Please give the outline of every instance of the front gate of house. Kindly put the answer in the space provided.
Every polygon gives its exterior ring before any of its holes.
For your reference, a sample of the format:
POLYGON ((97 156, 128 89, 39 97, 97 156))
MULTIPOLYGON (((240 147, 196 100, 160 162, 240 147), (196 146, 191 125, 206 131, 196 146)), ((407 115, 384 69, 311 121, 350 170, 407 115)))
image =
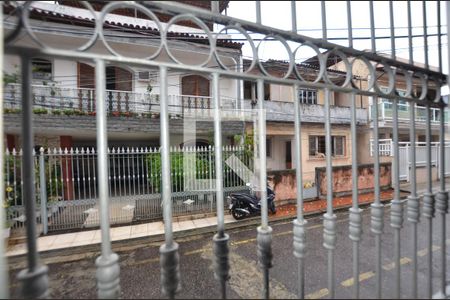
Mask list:
MULTIPOLYGON (((448 195, 443 180, 437 192, 432 189, 430 108, 438 108, 442 116, 446 105, 440 95, 440 87, 447 84, 442 68, 441 16, 440 11, 445 5, 438 1, 436 11, 430 13, 437 18, 438 30, 437 39, 440 63, 438 72, 428 67, 427 10, 423 2, 425 66, 413 65, 413 45, 411 5, 408 1, 407 11, 394 11, 393 3, 389 2, 391 56, 377 55, 373 1, 369 2, 371 41, 370 52, 353 49, 352 3, 347 0, 348 46, 341 46, 328 41, 327 32, 326 1, 321 1, 322 39, 315 39, 297 33, 297 5, 301 10, 302 2, 291 1, 292 30, 282 30, 264 25, 260 2, 256 2, 256 23, 225 16, 219 13, 219 1, 212 1, 211 11, 172 2, 110 2, 95 16, 96 26, 88 43, 75 50, 61 49, 46 45, 33 30, 30 20, 29 2, 18 4, 16 25, 9 36, 4 37, 6 53, 21 56, 22 108, 22 168, 33 169, 33 130, 30 57, 42 57, 88 61, 95 64, 97 151, 96 157, 99 205, 98 210, 101 229, 101 256, 96 260, 98 297, 103 298, 115 298, 120 295, 119 256, 112 251, 110 235, 108 168, 105 63, 125 63, 133 66, 158 68, 160 81, 161 192, 165 233, 165 241, 160 250, 162 293, 173 299, 180 288, 180 263, 179 246, 173 239, 172 217, 174 213, 170 167, 168 100, 168 70, 193 72, 211 77, 211 113, 214 118, 215 166, 215 189, 217 212, 217 234, 213 235, 214 273, 218 281, 217 287, 225 299, 229 274, 229 238, 224 223, 224 196, 221 129, 221 78, 231 78, 239 82, 244 80, 256 82, 257 89, 256 122, 257 133, 256 156, 259 160, 255 164, 261 187, 266 185, 266 134, 264 84, 271 83, 290 86, 296 96, 300 88, 312 88, 320 90, 325 94, 325 115, 327 191, 333 190, 330 103, 332 91, 342 92, 347 96, 351 107, 351 133, 353 176, 353 206, 349 209, 348 235, 337 235, 332 193, 327 193, 327 206, 323 218, 323 245, 328 253, 327 292, 331 298, 335 298, 335 265, 342 259, 334 253, 337 240, 350 240, 352 244, 353 278, 359 278, 359 243, 362 236, 362 217, 358 202, 356 104, 359 95, 384 98, 392 103, 394 199, 390 203, 390 224, 384 224, 384 206, 380 200, 380 161, 378 138, 374 142, 375 201, 371 205, 371 231, 374 237, 365 232, 364 237, 374 239, 376 258, 374 275, 376 280, 372 295, 380 299, 383 287, 381 244, 384 238, 394 239, 393 263, 395 290, 391 297, 400 298, 402 276, 400 247, 411 247, 413 252, 410 296, 416 299, 418 288, 426 290, 426 297, 446 298, 446 237, 445 233, 448 195), (399 170, 398 104, 400 100, 409 102, 412 107, 420 103, 426 107, 426 134, 425 161, 428 187, 422 201, 417 194, 415 174, 411 176, 412 191, 406 202, 400 201, 399 170), (119 53, 109 46, 103 27, 106 15, 114 9, 134 9, 154 21, 156 28, 151 39, 158 42, 158 51, 147 58, 134 58, 119 53), (171 47, 169 32, 172 24, 185 20, 205 31, 204 41, 209 43, 209 52, 203 63, 195 64, 180 61, 171 47), (224 27, 219 34, 232 30, 249 43, 254 57, 248 70, 259 69, 259 74, 242 71, 242 64, 235 67, 223 63, 216 47, 216 35, 211 33, 209 24, 220 24, 224 27), (284 48, 288 58, 281 72, 276 75, 268 72, 260 55, 261 44, 268 41, 280 43, 284 48), (394 36, 395 15, 408 14, 409 64, 396 59, 396 40, 394 36), (427 269, 425 278, 418 281, 417 254, 417 227, 419 222, 425 222, 429 230, 427 246, 427 269), (316 53, 318 62, 316 79, 305 75, 296 61, 306 47, 316 53), (356 60, 365 66, 369 74, 367 86, 359 87, 353 83, 352 67, 356 60), (342 77, 337 79, 327 70, 328 60, 338 60, 342 63, 342 77), (28 34, 39 46, 28 48, 14 43, 14 38, 28 34), (407 88, 406 94, 396 94, 395 80, 396 74, 402 74, 407 88), (432 257, 432 231, 438 232, 440 251, 432 257), (102 43, 110 52, 105 55, 89 50, 95 42, 102 43), (377 77, 380 68, 388 79, 388 89, 381 89, 377 77), (161 13, 173 16, 168 25, 163 27, 156 14, 161 13), (399 238, 411 231, 411 244, 402 245, 399 238), (390 225, 395 233, 391 236, 384 236, 383 228, 390 225), (421 94, 412 93, 412 87, 419 82, 421 94), (432 264, 439 264, 439 274, 432 274, 432 264), (159 60, 158 55, 162 50, 169 60, 159 60), (249 33, 261 35, 259 44, 249 33), (437 93, 426 93, 433 86, 437 93), (408 220, 403 219, 405 209, 408 213, 408 220), (414 230, 406 231, 405 226, 411 226, 414 230), (419 212, 421 201, 424 206, 419 212)), ((46 297, 49 290, 48 267, 39 262, 36 239, 36 174, 29 172, 22 178, 25 222, 27 237, 27 267, 19 275, 25 297, 46 297)), ((297 159, 295 164, 297 187, 297 217, 293 223, 293 254, 298 260, 298 297, 304 298, 305 276, 305 264, 314 263, 307 260, 308 244, 305 218, 303 214, 302 173, 301 159, 297 159)), ((264 281, 263 298, 270 298, 269 271, 272 266, 272 230, 269 224, 265 189, 261 189, 262 204, 261 225, 257 228, 258 259, 264 281)), ((297 158, 302 158, 302 119, 298 101, 295 101, 295 153, 297 158)), ((0 296, 8 298, 7 274, 3 268, 0 274, 0 296)), ((444 161, 444 119, 440 118, 440 161, 444 161)), ((410 109, 411 143, 415 143, 416 134, 414 109, 410 109)), ((359 298, 359 281, 354 280, 354 298, 359 298)), ((379 137, 378 123, 374 121, 373 136, 379 137)), ((374 119, 378 120, 378 107, 374 106, 374 119)), ((93 13, 90 3, 81 3, 93 13)), ((447 5, 447 29, 450 24, 447 5)), ((4 251, 3 239, 0 239, 0 248, 4 251)), ((0 185, 0 195, 4 195, 3 185, 0 185)), ((411 151, 413 165, 416 153, 411 151)), ((441 168, 441 179, 446 171, 441 168)), ((5 147, 0 139, 0 149, 5 147)), ((5 181, 3 172, 0 182, 5 181)))
MULTIPOLYGON (((97 156, 96 148, 42 149, 33 152, 37 213, 37 220, 44 234, 61 231, 96 227, 100 226, 97 156)), ((161 153, 159 148, 108 148, 108 191, 111 224, 129 224, 133 222, 158 220, 162 219, 161 195, 161 153)), ((215 150, 213 145, 208 147, 170 147, 171 164, 172 206, 174 216, 216 213, 216 197, 211 183, 215 176, 215 150), (185 190, 185 181, 190 177, 207 181, 211 184, 205 187, 201 182, 191 190, 185 190)), ((26 218, 23 202, 23 186, 24 170, 22 166, 22 150, 11 149, 5 151, 6 221, 12 230, 21 230, 25 225, 26 218)), ((233 169, 225 163, 228 158, 234 157, 242 162, 241 168, 252 165, 251 157, 245 153, 251 150, 242 146, 223 146, 221 152, 225 166, 223 180, 224 196, 234 192, 249 192, 245 181, 238 175, 242 173, 239 168, 233 169)))

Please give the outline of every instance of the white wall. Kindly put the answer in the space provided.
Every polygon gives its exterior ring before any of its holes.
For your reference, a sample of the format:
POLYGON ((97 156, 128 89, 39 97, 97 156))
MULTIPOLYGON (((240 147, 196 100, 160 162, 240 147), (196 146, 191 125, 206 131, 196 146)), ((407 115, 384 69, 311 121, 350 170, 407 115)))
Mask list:
POLYGON ((5 54, 4 56, 3 67, 3 71, 10 74, 17 72, 20 73, 20 60, 19 56, 9 55, 10 54, 5 54), (17 70, 15 66, 15 65, 17 65, 17 70))
MULTIPOLYGON (((274 170, 282 170, 286 169, 286 164, 285 160, 286 156, 286 142, 291 140, 291 145, 292 161, 294 158, 294 154, 292 150, 293 142, 293 137, 287 136, 269 136, 272 140, 272 156, 267 158, 267 171, 274 170)), ((291 162, 294 163, 294 161, 291 162)))

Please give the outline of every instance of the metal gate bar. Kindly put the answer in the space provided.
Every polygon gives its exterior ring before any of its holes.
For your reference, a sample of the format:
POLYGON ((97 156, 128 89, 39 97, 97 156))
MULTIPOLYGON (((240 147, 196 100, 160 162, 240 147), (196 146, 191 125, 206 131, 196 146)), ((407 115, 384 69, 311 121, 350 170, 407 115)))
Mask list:
POLYGON ((108 149, 107 134, 107 129, 106 104, 104 100, 106 95, 106 71, 105 62, 100 59, 96 61, 95 75, 96 85, 96 100, 97 112, 96 116, 97 130, 97 145, 98 153, 97 157, 98 165, 99 196, 100 206, 101 247, 101 255, 96 260, 97 272, 96 272, 98 295, 99 299, 119 298, 120 294, 120 277, 119 256, 111 250, 109 215, 108 172, 107 147, 108 149))
MULTIPOLYGON (((353 243, 353 260, 354 296, 359 297, 359 255, 358 242, 361 234, 358 198, 356 145, 357 141, 355 94, 370 96, 377 103, 378 97, 390 99, 393 105, 394 158, 393 163, 394 198, 391 210, 391 225, 394 229, 395 297, 401 297, 400 276, 400 236, 403 223, 403 214, 399 185, 398 100, 407 100, 413 107, 418 101, 426 102, 427 192, 424 197, 424 216, 427 220, 428 239, 427 297, 432 295, 431 277, 432 257, 431 250, 432 220, 434 213, 434 202, 431 181, 431 136, 430 113, 431 107, 439 107, 441 112, 440 129, 441 150, 440 161, 444 161, 444 104, 438 95, 436 101, 426 98, 426 83, 421 85, 425 89, 424 96, 411 95, 411 89, 406 96, 396 95, 394 87, 386 94, 380 91, 375 80, 374 89, 360 90, 350 86, 351 66, 347 56, 358 57, 381 64, 391 73, 394 66, 400 71, 404 71, 407 85, 411 87, 413 79, 408 72, 417 72, 416 79, 428 77, 438 88, 446 79, 443 74, 429 69, 427 50, 425 54, 426 68, 412 65, 411 7, 408 1, 408 31, 410 60, 409 64, 395 60, 395 38, 391 38, 391 59, 376 54, 375 29, 372 0, 370 4, 372 54, 352 49, 353 41, 349 40, 350 47, 338 46, 327 41, 327 34, 325 0, 321 2, 323 40, 315 39, 297 34, 296 3, 292 2, 292 31, 285 31, 263 25, 261 18, 261 3, 256 1, 256 24, 218 14, 218 2, 213 2, 213 11, 200 10, 176 3, 154 1, 142 5, 131 2, 124 4, 108 4, 100 13, 92 43, 100 38, 104 44, 102 24, 108 9, 125 7, 143 10, 153 17, 152 9, 176 15, 183 14, 188 19, 200 22, 209 21, 224 25, 234 24, 244 32, 251 31, 282 39, 323 48, 340 55, 347 64, 346 80, 343 86, 337 86, 329 79, 323 58, 328 58, 329 54, 318 53, 320 64, 319 79, 313 83, 302 80, 293 71, 292 66, 285 78, 272 77, 268 74, 256 75, 223 68, 212 71, 204 65, 196 66, 182 64, 172 58, 173 62, 165 62, 124 57, 112 51, 110 56, 84 52, 89 45, 79 51, 53 49, 40 44, 43 48, 33 49, 7 45, 6 52, 21 55, 23 62, 23 128, 24 141, 23 166, 33 166, 31 124, 31 118, 30 85, 30 66, 27 57, 40 56, 96 61, 97 105, 97 127, 99 180, 102 217, 102 255, 97 261, 109 256, 111 263, 107 267, 114 269, 114 275, 102 281, 107 272, 98 264, 97 277, 100 297, 118 297, 119 287, 117 257, 112 253, 109 235, 107 192, 108 173, 106 167, 107 150, 105 104, 102 100, 105 96, 104 75, 105 62, 125 62, 133 66, 148 66, 159 67, 161 87, 161 146, 165 242, 160 248, 161 260, 161 283, 163 293, 172 299, 180 288, 178 244, 173 240, 169 144, 167 78, 167 69, 212 74, 213 84, 214 116, 218 116, 220 104, 219 95, 219 78, 257 81, 258 97, 259 180, 262 202, 261 225, 257 231, 258 255, 264 276, 263 298, 269 299, 269 269, 272 265, 271 234, 272 230, 269 225, 266 189, 266 127, 264 107, 264 82, 293 86, 294 94, 301 87, 321 89, 325 92, 326 169, 327 183, 327 210, 324 216, 324 246, 328 253, 328 291, 331 298, 335 297, 335 274, 336 216, 333 209, 333 201, 330 96, 331 91, 348 93, 351 104, 353 194, 349 220, 349 236, 353 243), (110 288, 101 285, 107 281, 110 288), (291 72, 294 76, 288 79, 291 72)), ((301 117, 298 101, 295 101, 295 114, 297 194, 297 218, 294 222, 294 254, 298 259, 299 297, 304 297, 305 222, 303 215, 301 148, 301 117)), ((378 131, 378 105, 374 105, 373 133, 375 146, 374 165, 375 199, 371 207, 371 231, 375 233, 376 251, 376 296, 381 298, 381 239, 383 231, 383 206, 380 200, 380 169, 378 131)), ((228 237, 225 233, 223 221, 223 187, 220 178, 223 170, 219 159, 221 147, 215 146, 216 193, 218 209, 218 234, 213 238, 216 268, 215 272, 222 289, 222 297, 226 297, 225 283, 228 278, 228 237)), ((35 234, 34 198, 33 175, 24 179, 24 189, 26 193, 28 261, 30 269, 38 267, 35 234)), ((445 296, 445 216, 447 212, 447 201, 444 180, 441 180, 440 191, 437 196, 437 208, 442 218, 440 225, 441 259, 439 294, 445 296)), ((413 248, 417 246, 417 224, 419 220, 416 180, 415 175, 412 182, 412 193, 408 201, 408 218, 413 224, 413 248)), ((23 294, 36 297, 47 294, 46 272, 42 272, 30 279, 35 284, 24 285, 23 294), (36 286, 39 279, 45 283, 36 286), (32 289, 37 286, 41 289, 32 289)), ((18 27, 30 31, 27 8, 30 4, 26 3, 18 27)), ((155 16, 156 23, 161 33, 161 49, 169 49, 166 33, 155 16)), ((217 145, 221 145, 220 134, 220 117, 214 120, 214 137, 217 145)), ((413 269, 413 295, 417 295, 417 257, 413 269)), ((352 37, 351 26, 351 3, 347 1, 349 36, 352 37)), ((390 5, 391 34, 394 32, 393 4, 391 0, 390 5)), ((215 52, 215 40, 207 31, 211 47, 211 53, 215 52)), ((424 28, 424 41, 426 51, 428 47, 427 32, 424 28)), ((423 22, 426 27, 426 9, 423 1, 423 22)), ((368 72, 375 76, 375 70, 371 64, 368 72)), ((291 67, 294 63, 292 53, 289 48, 291 67)), ((414 125, 410 130, 410 135, 415 137, 414 125)), ((414 109, 410 109, 410 116, 414 120, 414 109)), ((440 168, 441 179, 446 171, 440 168)), ((88 9, 92 9, 89 3, 84 3, 88 9)), ((63 182, 56 183, 64 189, 63 182)), ((39 270, 47 270, 44 265, 39 270)), ((256 55, 257 63, 262 66, 256 55)))
MULTIPOLYGON (((23 172, 23 198, 25 209, 27 242, 27 256, 28 268, 19 272, 18 278, 22 283, 22 292, 25 298, 39 297, 44 298, 48 296, 48 267, 39 263, 39 257, 37 251, 37 231, 36 226, 34 172, 23 172)), ((22 166, 34 166, 33 160, 33 130, 32 99, 30 84, 31 84, 31 60, 27 55, 21 55, 22 87, 22 146, 23 151, 22 160, 22 166)))
MULTIPOLYGON (((5 299, 9 299, 9 279, 8 272, 7 260, 4 254, 6 249, 5 244, 5 239, 0 239, 0 298, 5 299)), ((5 187, 3 183, 5 182, 5 177, 3 169, 3 166, 5 166, 5 155, 3 151, 0 151, 0 203, 4 203, 5 191, 5 187)), ((0 69, 3 70, 4 54, 4 41, 3 24, 2 20, 0 23, 0 69)), ((2 135, 4 131, 4 120, 3 116, 4 112, 4 101, 0 101, 0 131, 2 135)), ((4 209, 0 209, 0 224, 4 224, 6 220, 5 211, 4 209)), ((0 140, 0 149, 5 149, 4 140, 2 137, 0 140)), ((0 96, 3 96, 3 84, 0 84, 0 96)), ((3 82, 3 72, 0 72, 0 82, 3 82)), ((4 16, 3 15, 3 6, 0 6, 0 15, 4 16)))

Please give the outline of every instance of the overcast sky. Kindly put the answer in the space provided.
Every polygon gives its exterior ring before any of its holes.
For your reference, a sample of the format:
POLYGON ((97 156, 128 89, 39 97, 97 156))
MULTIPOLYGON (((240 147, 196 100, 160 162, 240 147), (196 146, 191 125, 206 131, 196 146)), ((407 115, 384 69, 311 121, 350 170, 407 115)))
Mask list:
MULTIPOLYGON (((321 38, 322 34, 321 5, 320 1, 297 1, 296 4, 298 33, 312 37, 321 38)), ((327 1, 326 6, 328 38, 342 38, 342 40, 329 40, 334 43, 348 46, 347 15, 346 1, 327 1)), ((287 30, 292 30, 291 15, 291 1, 261 1, 262 19, 262 24, 287 30)), ((383 39, 376 39, 376 50, 390 54, 389 1, 374 1, 374 10, 376 33, 376 37, 388 37, 383 39)), ((408 35, 407 5, 406 1, 394 1, 394 6, 396 45, 396 55, 408 59, 408 39, 399 37, 408 35)), ((370 28, 369 1, 352 1, 352 24, 354 37, 370 37, 370 28)), ((256 18, 255 1, 230 1, 227 14, 233 17, 255 22, 256 18)), ((413 35, 423 35, 423 16, 422 1, 411 1, 413 35)), ((276 59, 286 59, 287 55, 282 46, 277 42, 271 41, 264 44, 259 53, 265 59, 271 58, 276 59)), ((427 21, 427 28, 428 34, 437 34, 437 1, 426 1, 427 21)), ((437 36, 428 37, 429 59, 429 65, 438 66, 438 41, 437 36)), ((414 61, 424 63, 424 36, 413 39, 414 54, 414 61)), ((445 34, 442 38, 443 64, 444 72, 448 71, 447 52, 447 38, 445 34)), ((354 48, 362 50, 371 48, 370 38, 362 40, 354 40, 354 48)), ((441 2, 441 32, 446 34, 445 2, 441 2)), ((313 52, 302 51, 296 58, 297 63, 307 57, 312 56, 313 52)), ((251 47, 243 46, 244 57, 251 57, 251 47)), ((298 45, 291 44, 291 49, 295 50, 298 45)), ((230 32, 234 36, 239 36, 230 32)))

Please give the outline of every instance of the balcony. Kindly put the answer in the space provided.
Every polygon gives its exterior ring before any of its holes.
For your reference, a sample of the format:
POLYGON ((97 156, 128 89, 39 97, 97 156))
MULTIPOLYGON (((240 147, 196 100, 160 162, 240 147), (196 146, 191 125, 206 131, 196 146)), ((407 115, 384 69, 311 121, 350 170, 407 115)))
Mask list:
MULTIPOLYGON (((378 120, 382 122, 392 122, 393 110, 393 106, 391 102, 386 101, 382 101, 378 103, 378 112, 379 116, 378 120)), ((398 107, 398 119, 400 124, 406 124, 409 128, 410 116, 410 112, 409 103, 404 104, 399 102, 398 107)), ((426 124, 426 116, 427 110, 425 107, 417 106, 415 108, 415 122, 423 126, 426 124)), ((431 112, 430 119, 432 125, 438 125, 440 121, 441 114, 439 109, 435 108, 430 108, 431 112)), ((447 123, 449 122, 449 112, 447 108, 444 112, 444 122, 447 123)), ((370 119, 373 120, 373 104, 370 107, 370 119)))
MULTIPOLYGON (((32 85, 32 89, 33 109, 35 114, 70 115, 95 115, 96 110, 95 89, 83 88, 68 88, 43 85, 32 85)), ((115 116, 158 115, 160 110, 160 95, 153 93, 139 93, 131 91, 106 90, 106 108, 108 113, 115 116)), ((169 95, 169 114, 181 116, 188 110, 193 109, 210 110, 212 107, 212 101, 211 97, 180 95, 169 95)), ((4 107, 6 112, 18 112, 21 108, 21 84, 8 84, 4 90, 4 107)), ((221 106, 222 109, 234 109, 236 106, 236 99, 226 97, 222 97, 221 106)))
MULTIPOLYGON (((275 121, 294 122, 294 102, 270 101, 265 101, 264 105, 267 112, 266 117, 267 121, 275 121)), ((325 123, 325 110, 323 105, 311 104, 300 104, 301 122, 316 123, 325 123)), ((337 106, 330 106, 331 122, 333 124, 351 124, 351 111, 349 107, 337 106)), ((367 109, 357 108, 356 113, 357 124, 367 124, 368 120, 367 109)), ((244 106, 247 110, 251 108, 251 101, 244 101, 244 106)))

